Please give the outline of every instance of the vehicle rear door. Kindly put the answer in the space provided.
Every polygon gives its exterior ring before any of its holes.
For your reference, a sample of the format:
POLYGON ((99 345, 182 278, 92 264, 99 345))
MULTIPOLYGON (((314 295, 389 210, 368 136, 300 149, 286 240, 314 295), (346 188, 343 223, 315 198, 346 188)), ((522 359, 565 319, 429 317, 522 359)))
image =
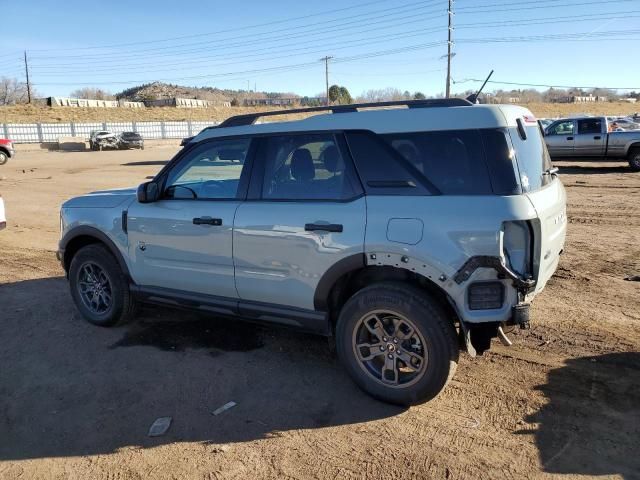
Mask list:
POLYGON ((539 220, 531 223, 535 234, 533 264, 534 270, 534 275, 537 280, 536 290, 540 291, 556 269, 560 255, 564 247, 567 224, 566 211, 566 195, 565 190, 558 176, 552 173, 552 166, 537 127, 533 126, 526 126, 526 137, 521 136, 517 128, 510 129, 510 134, 521 178, 527 177, 527 181, 523 183, 523 190, 535 209, 539 220))
POLYGON ((183 157, 170 168, 158 182, 162 191, 160 199, 152 203, 133 203, 128 211, 129 254, 132 261, 131 273, 135 282, 142 287, 156 287, 237 299, 234 278, 232 233, 234 214, 245 197, 248 184, 250 157, 249 153, 250 139, 217 140, 213 139, 197 144, 185 151, 183 157))
POLYGON ((605 123, 603 118, 597 117, 582 119, 577 120, 577 131, 574 142, 574 156, 579 157, 599 157, 603 155, 605 150, 606 140, 605 123))
POLYGON ((283 134, 263 137, 259 140, 248 199, 237 210, 234 227, 234 251, 236 287, 241 301, 240 306, 245 312, 255 307, 267 312, 264 305, 257 307, 260 302, 293 309, 315 310, 318 306, 314 298, 320 281, 327 271, 342 261, 363 260, 366 214, 365 200, 341 133, 283 134))
POLYGON ((559 157, 568 157, 573 156, 574 152, 575 133, 576 129, 575 122, 574 120, 563 120, 554 122, 548 127, 544 138, 550 155, 554 158, 559 157))

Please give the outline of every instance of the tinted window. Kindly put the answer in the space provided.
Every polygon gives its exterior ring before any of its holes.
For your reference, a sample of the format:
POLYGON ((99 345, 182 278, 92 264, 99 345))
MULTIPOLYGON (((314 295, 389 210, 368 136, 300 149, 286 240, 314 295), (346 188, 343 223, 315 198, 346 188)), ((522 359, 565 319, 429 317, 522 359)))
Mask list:
POLYGON ((370 132, 347 132, 346 136, 350 150, 355 162, 358 173, 368 193, 378 195, 426 195, 440 193, 437 189, 409 162, 377 135, 370 132))
POLYGON ((333 134, 305 134, 303 135, 273 136, 262 139, 261 149, 264 165, 264 174, 262 190, 262 198, 284 200, 342 200, 352 198, 357 194, 348 171, 348 167, 333 134))
POLYGON ((495 194, 502 195, 511 195, 521 193, 520 185, 517 174, 517 166, 508 141, 508 133, 506 129, 485 129, 481 131, 484 146, 486 163, 490 173, 490 180, 495 194))
POLYGON ((526 126, 527 139, 523 140, 515 128, 509 130, 520 174, 520 181, 523 191, 533 191, 538 189, 550 182, 552 178, 551 175, 543 175, 543 173, 552 167, 549 155, 545 144, 537 126, 526 126))
POLYGON ((486 164, 484 160, 484 152, 481 134, 478 130, 455 130, 430 132, 389 134, 382 136, 390 145, 444 194, 455 195, 480 195, 493 193, 486 164))
POLYGON ((236 198, 239 183, 250 141, 245 139, 237 140, 224 140, 209 142, 195 147, 186 153, 184 157, 169 174, 165 190, 165 198, 174 199, 231 199, 236 198))
POLYGON ((585 119, 583 120, 578 120, 578 134, 597 134, 602 132, 602 119, 585 119))

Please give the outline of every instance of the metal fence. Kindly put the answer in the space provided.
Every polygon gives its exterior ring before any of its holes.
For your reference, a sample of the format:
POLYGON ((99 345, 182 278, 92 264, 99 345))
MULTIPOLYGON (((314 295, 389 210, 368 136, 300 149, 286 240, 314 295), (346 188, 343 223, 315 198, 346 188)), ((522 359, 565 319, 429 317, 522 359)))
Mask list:
POLYGON ((187 121, 181 122, 164 121, 160 122, 125 122, 71 123, 46 123, 24 124, 0 124, 0 137, 11 139, 15 143, 34 143, 57 142, 60 137, 83 137, 88 139, 91 130, 106 130, 117 134, 126 131, 138 132, 144 139, 178 139, 195 135, 208 126, 216 125, 218 122, 205 122, 187 121))

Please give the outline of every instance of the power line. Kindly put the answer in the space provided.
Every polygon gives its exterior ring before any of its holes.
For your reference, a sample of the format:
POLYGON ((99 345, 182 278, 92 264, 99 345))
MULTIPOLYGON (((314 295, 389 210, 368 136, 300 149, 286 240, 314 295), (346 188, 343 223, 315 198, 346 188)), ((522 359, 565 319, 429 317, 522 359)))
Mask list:
MULTIPOLYGON (((210 32, 160 39, 107 45, 97 45, 82 47, 73 47, 61 49, 42 49, 32 50, 37 52, 58 51, 71 51, 82 50, 101 49, 116 48, 148 44, 154 44, 161 42, 179 40, 190 38, 197 38, 205 36, 216 35, 221 33, 236 32, 240 29, 244 30, 254 28, 258 28, 264 26, 270 26, 276 24, 280 24, 303 19, 355 9, 364 6, 368 6, 381 3, 388 3, 388 0, 375 0, 377 1, 366 2, 338 9, 334 9, 296 17, 290 17, 285 19, 238 27, 210 32)), ((425 2, 416 2, 420 4, 425 2)))
MULTIPOLYGON (((520 86, 535 87, 558 88, 569 89, 596 89, 619 90, 640 90, 640 86, 638 87, 615 87, 593 86, 560 85, 538 84, 525 83, 502 81, 488 81, 487 83, 506 85, 520 86)), ((459 84, 471 81, 472 82, 484 82, 483 79, 468 78, 461 81, 454 82, 454 84, 459 84)))
MULTIPOLYGON (((148 83, 154 81, 165 81, 188 80, 212 78, 236 75, 242 75, 276 71, 285 71, 290 69, 317 65, 317 61, 290 65, 283 65, 269 68, 249 70, 208 75, 201 75, 188 77, 157 79, 135 80, 130 80, 119 82, 99 82, 104 85, 118 85, 148 83)), ((362 59, 389 55, 422 49, 432 48, 442 46, 445 42, 433 42, 431 43, 414 45, 392 49, 366 53, 347 57, 336 57, 333 63, 342 63, 354 61, 362 59)), ((85 83, 75 82, 71 83, 67 82, 56 82, 52 83, 48 82, 39 82, 38 85, 56 86, 67 85, 94 85, 96 82, 85 83)))
MULTIPOLYGON (((492 13, 502 11, 501 9, 476 10, 479 9, 489 7, 502 7, 515 5, 519 5, 519 7, 509 9, 509 11, 514 11, 538 9, 573 7, 581 7, 589 5, 604 5, 602 1, 596 1, 575 3, 563 4, 541 5, 539 4, 551 2, 555 0, 541 0, 534 2, 537 5, 531 6, 522 6, 533 2, 521 2, 497 4, 477 5, 466 7, 462 7, 458 8, 460 14, 492 13)), ((623 3, 636 1, 638 0, 616 0, 616 3, 623 3)))
MULTIPOLYGON (((102 61, 98 61, 105 66, 92 68, 92 72, 104 70, 110 71, 115 67, 134 67, 157 66, 159 62, 147 63, 113 63, 102 61)), ((402 38, 414 33, 426 33, 432 31, 440 31, 444 29, 439 27, 430 29, 406 30, 402 34, 392 33, 384 35, 377 35, 376 40, 389 37, 398 38, 402 38)), ((59 67, 76 66, 86 72, 86 65, 91 64, 88 62, 81 63, 61 63, 54 65, 37 65, 37 68, 42 71, 46 71, 46 68, 54 68, 59 70, 59 67)), ((236 52, 220 55, 215 55, 215 59, 236 58, 240 56, 244 59, 262 56, 261 54, 253 53, 249 53, 243 55, 244 51, 236 51, 236 52)), ((269 51, 269 53, 275 53, 305 50, 310 47, 302 47, 294 48, 288 47, 283 50, 274 50, 275 46, 256 49, 244 50, 249 52, 254 52, 269 51)), ((324 48, 333 45, 344 45, 344 40, 339 40, 330 44, 319 44, 317 39, 304 42, 295 43, 296 45, 311 44, 316 47, 320 47, 324 48)), ((171 65, 185 65, 194 64, 200 67, 208 57, 200 57, 194 60, 171 62, 171 65)), ((366 33, 374 31, 379 33, 379 28, 356 31, 350 31, 349 35, 353 34, 366 33)), ((414 22, 403 22, 395 26, 403 26, 414 22)), ((357 39, 350 42, 362 41, 366 39, 357 39)), ((67 74, 69 70, 65 68, 63 73, 67 74)), ((329 38, 336 39, 335 34, 329 38)), ((352 43, 346 46, 352 46, 352 43)))
MULTIPOLYGON (((279 40, 283 38, 297 38, 308 35, 313 32, 326 33, 327 27, 323 24, 339 22, 338 27, 348 27, 355 24, 360 25, 366 22, 371 25, 371 20, 380 19, 384 21, 400 14, 412 14, 402 18, 415 18, 416 12, 432 5, 435 0, 423 1, 408 3, 394 7, 374 11, 361 15, 356 19, 346 21, 341 18, 281 29, 272 30, 255 34, 245 34, 193 43, 144 49, 139 49, 131 55, 138 56, 143 53, 147 56, 152 56, 148 52, 158 51, 165 56, 168 49, 208 45, 222 45, 226 48, 231 40, 244 39, 249 39, 248 41, 230 45, 245 45, 260 44, 270 40, 279 40), (292 30, 301 30, 300 33, 291 34, 292 30), (270 37, 259 37, 265 35, 278 34, 270 37), (281 32, 290 32, 282 36, 281 32), (387 13, 391 11, 395 13, 387 13)), ((49 59, 54 58, 71 59, 75 58, 101 60, 107 58, 123 58, 122 52, 107 52, 99 53, 75 55, 64 55, 40 57, 32 57, 49 59)), ((197 50, 181 50, 169 53, 180 54, 202 51, 201 47, 197 50)), ((422 14, 436 13, 440 10, 433 10, 422 14)), ((237 32, 237 28, 231 31, 237 32)), ((212 50, 208 46, 207 51, 212 50)))

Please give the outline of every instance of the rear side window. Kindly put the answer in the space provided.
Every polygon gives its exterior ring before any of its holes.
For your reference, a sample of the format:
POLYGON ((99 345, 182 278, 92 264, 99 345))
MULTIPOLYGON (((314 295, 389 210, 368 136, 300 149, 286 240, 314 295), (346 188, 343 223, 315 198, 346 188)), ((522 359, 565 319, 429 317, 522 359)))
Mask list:
POLYGON ((303 134, 266 137, 262 139, 261 150, 264 157, 264 173, 261 198, 271 200, 348 200, 358 195, 357 187, 334 134, 325 134, 303 134))
POLYGON ((578 134, 598 134, 602 132, 602 120, 598 118, 599 119, 590 119, 578 120, 578 134))
POLYGON ((377 135, 368 131, 352 131, 346 133, 347 142, 358 172, 367 193, 375 195, 423 195, 437 194, 441 192, 410 162, 399 154, 377 135))
POLYGON ((419 171, 444 195, 484 195, 493 193, 491 181, 485 160, 482 136, 480 130, 450 130, 426 132, 386 134, 382 136, 396 151, 419 171))
POLYGON ((520 174, 520 182, 524 192, 534 191, 548 184, 552 180, 552 176, 543 174, 552 167, 551 161, 546 146, 537 126, 526 126, 526 140, 522 139, 516 128, 510 128, 509 131, 515 154, 520 174))

